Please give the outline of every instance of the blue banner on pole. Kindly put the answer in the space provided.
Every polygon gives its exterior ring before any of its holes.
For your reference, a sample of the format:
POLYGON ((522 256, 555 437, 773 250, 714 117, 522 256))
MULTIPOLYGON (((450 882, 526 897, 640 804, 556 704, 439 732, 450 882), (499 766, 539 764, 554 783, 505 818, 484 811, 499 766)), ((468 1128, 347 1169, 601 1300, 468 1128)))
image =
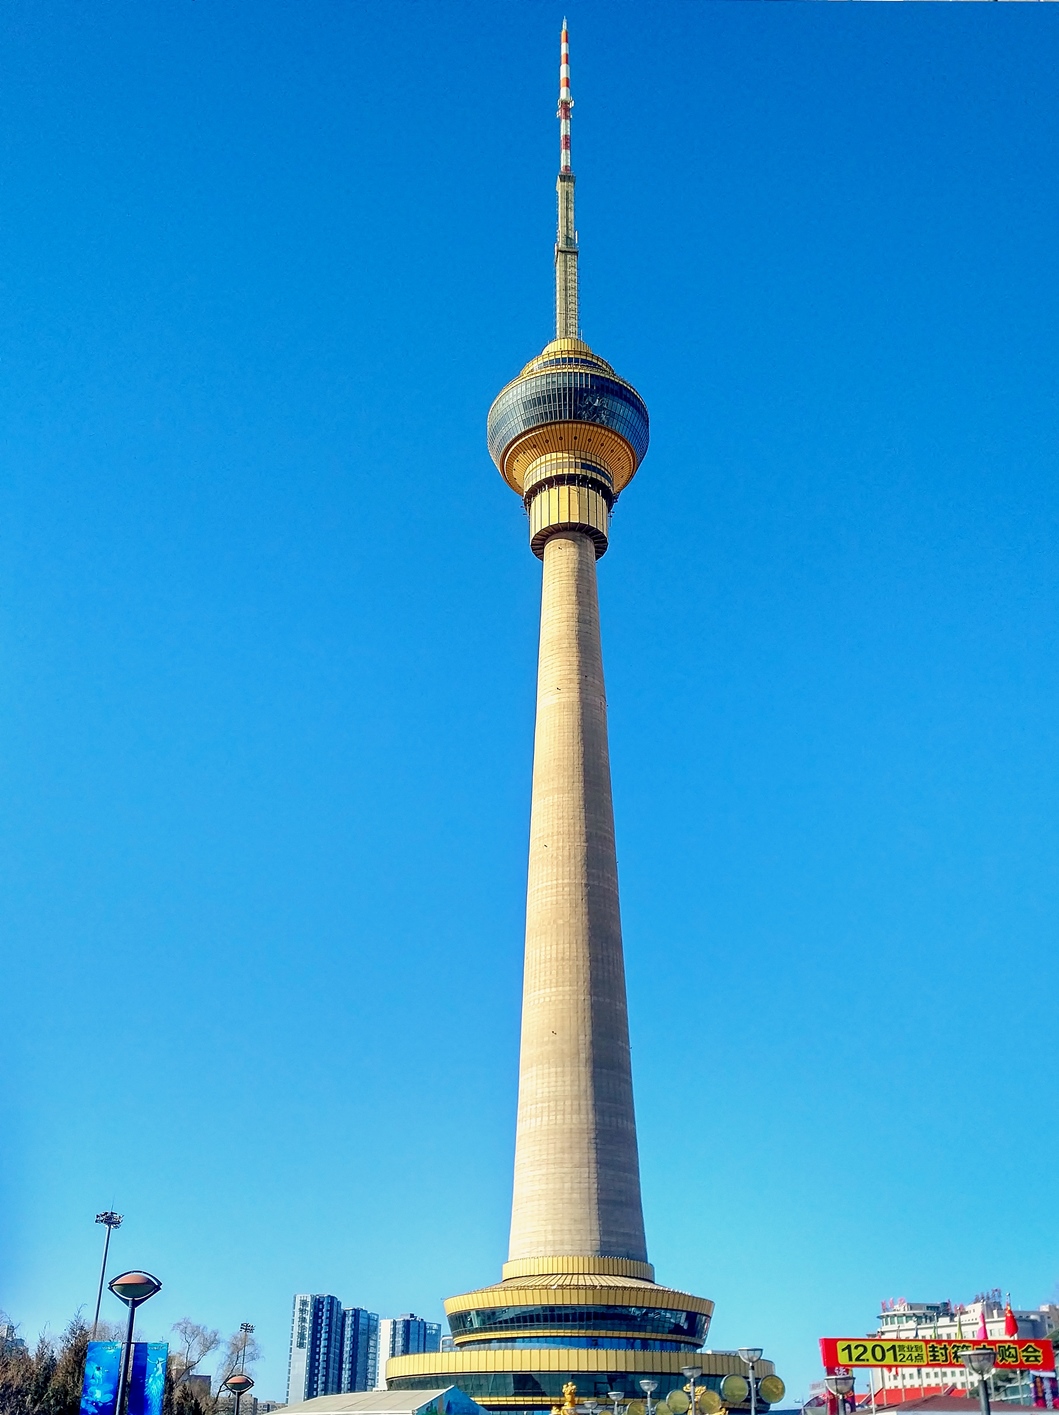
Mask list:
POLYGON ((162 1415, 162 1410, 168 1350, 167 1343, 141 1343, 134 1343, 127 1408, 127 1415, 162 1415))
MULTIPOLYGON (((80 1409, 80 1415, 116 1415, 116 1404, 123 1347, 122 1342, 89 1342, 87 1352, 80 1409)), ((133 1343, 126 1415, 162 1415, 162 1409, 168 1350, 167 1343, 133 1343)))
POLYGON ((88 1343, 80 1410, 80 1415, 114 1415, 120 1371, 123 1342, 92 1342, 88 1343))

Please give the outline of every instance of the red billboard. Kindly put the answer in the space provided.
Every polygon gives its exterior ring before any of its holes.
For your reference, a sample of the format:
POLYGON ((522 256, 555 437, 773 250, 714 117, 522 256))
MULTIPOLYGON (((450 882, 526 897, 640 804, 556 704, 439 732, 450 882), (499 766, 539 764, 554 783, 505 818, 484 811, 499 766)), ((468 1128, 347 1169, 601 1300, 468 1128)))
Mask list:
POLYGON ((988 1340, 892 1339, 866 1338, 820 1338, 820 1347, 824 1367, 829 1370, 839 1367, 947 1367, 961 1367, 960 1353, 978 1347, 988 1346, 994 1350, 996 1369, 1019 1369, 1051 1372, 1055 1370, 1055 1358, 1052 1343, 1046 1339, 1028 1340, 1001 1338, 988 1340))

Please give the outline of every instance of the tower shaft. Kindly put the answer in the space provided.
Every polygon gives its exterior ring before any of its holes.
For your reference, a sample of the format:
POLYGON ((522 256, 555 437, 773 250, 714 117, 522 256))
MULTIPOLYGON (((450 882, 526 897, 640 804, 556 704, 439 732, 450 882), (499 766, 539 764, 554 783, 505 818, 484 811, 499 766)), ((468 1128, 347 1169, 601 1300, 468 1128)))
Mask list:
POLYGON ((545 543, 532 797, 520 1078, 510 1262, 555 1256, 604 1256, 646 1262, 634 1113, 594 545, 586 534, 572 530, 553 534, 545 543))

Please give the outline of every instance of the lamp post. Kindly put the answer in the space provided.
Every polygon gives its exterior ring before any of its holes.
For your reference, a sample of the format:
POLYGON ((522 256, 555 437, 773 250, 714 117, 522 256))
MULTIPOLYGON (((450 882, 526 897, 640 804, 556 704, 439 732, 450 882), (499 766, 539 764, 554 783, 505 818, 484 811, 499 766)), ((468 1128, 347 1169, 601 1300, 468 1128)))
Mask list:
POLYGON ((658 1386, 657 1380, 645 1378, 639 1381, 640 1388, 644 1391, 646 1399, 646 1415, 654 1415, 655 1405, 652 1399, 652 1395, 658 1386))
POLYGON ((137 1308, 160 1290, 162 1283, 151 1274, 141 1271, 131 1271, 118 1276, 108 1284, 109 1288, 128 1308, 128 1321, 115 1409, 115 1415, 122 1415, 124 1401, 127 1395, 128 1381, 131 1360, 135 1315, 137 1308))
POLYGON ((253 1387, 254 1383, 253 1379, 241 1371, 236 1371, 224 1381, 224 1385, 234 1397, 235 1405, 235 1415, 239 1415, 241 1397, 253 1387))
POLYGON ((696 1379, 703 1374, 701 1366, 689 1365, 682 1367, 682 1373, 688 1380, 688 1389, 691 1415, 697 1415, 696 1400, 696 1379))
POLYGON ((624 1397, 624 1391, 610 1390, 608 1393, 608 1399, 613 1403, 613 1415, 620 1415, 619 1404, 624 1397))
POLYGON ((96 1339, 110 1240, 112 1231, 121 1225, 124 1216, 112 1211, 105 1211, 96 1215, 95 1223, 105 1225, 105 1239, 97 1293, 97 1299, 92 1330, 92 1340, 96 1339))
POLYGON ((990 1415, 990 1403, 987 1382, 987 1378, 994 1367, 996 1358, 994 1349, 990 1346, 977 1346, 960 1353, 960 1358, 967 1370, 979 1376, 979 1397, 982 1415, 990 1415))
POLYGON ((853 1391, 855 1383, 855 1377, 847 1372, 839 1374, 832 1374, 825 1376, 825 1384, 828 1390, 836 1397, 837 1415, 844 1415, 845 1403, 845 1397, 853 1391))
POLYGON ((739 1348, 737 1353, 742 1361, 747 1365, 750 1390, 750 1405, 751 1415, 756 1415, 757 1409, 757 1385, 755 1375, 755 1365, 761 1358, 763 1354, 763 1348, 751 1348, 739 1348))

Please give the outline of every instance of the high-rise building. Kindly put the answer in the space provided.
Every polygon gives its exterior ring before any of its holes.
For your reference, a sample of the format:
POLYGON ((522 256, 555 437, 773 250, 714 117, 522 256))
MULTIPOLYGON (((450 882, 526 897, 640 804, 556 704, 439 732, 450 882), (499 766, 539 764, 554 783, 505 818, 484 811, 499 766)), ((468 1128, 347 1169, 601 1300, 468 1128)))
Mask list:
POLYGON ((340 1392, 343 1318, 342 1304, 337 1297, 327 1294, 297 1294, 294 1298, 288 1377, 287 1403, 292 1404, 321 1395, 340 1392))
POLYGON ((441 1326, 408 1312, 396 1318, 382 1319, 379 1324, 378 1352, 378 1388, 385 1388, 385 1362, 391 1357, 434 1352, 439 1351, 441 1339, 441 1326))
MULTIPOLYGON (((645 1381, 656 1401, 678 1390, 670 1410, 680 1405, 692 1366, 700 1389, 725 1387, 726 1407, 749 1405, 746 1368, 736 1353, 701 1352, 714 1303, 658 1282, 646 1254, 633 1097, 595 562, 608 549, 612 508, 635 474, 648 448, 649 416, 641 396, 580 338, 577 247, 570 139, 571 97, 568 40, 564 21, 560 60, 558 218, 555 252, 555 337, 497 396, 488 415, 489 452, 528 514, 530 545, 543 570, 528 879, 519 1092, 509 1257, 499 1282, 445 1302, 455 1349, 436 1354, 392 1356, 383 1369, 390 1389, 422 1389, 454 1382, 474 1400, 496 1411, 519 1412, 575 1399, 606 1401, 611 1390, 638 1399, 645 1381)), ((758 1396, 761 1411, 783 1394, 777 1380, 758 1396)), ((774 1374, 770 1361, 756 1362, 757 1377, 774 1374)))
POLYGON ((373 1390, 377 1383, 380 1320, 378 1314, 359 1308, 343 1308, 339 1391, 344 1392, 373 1390))

